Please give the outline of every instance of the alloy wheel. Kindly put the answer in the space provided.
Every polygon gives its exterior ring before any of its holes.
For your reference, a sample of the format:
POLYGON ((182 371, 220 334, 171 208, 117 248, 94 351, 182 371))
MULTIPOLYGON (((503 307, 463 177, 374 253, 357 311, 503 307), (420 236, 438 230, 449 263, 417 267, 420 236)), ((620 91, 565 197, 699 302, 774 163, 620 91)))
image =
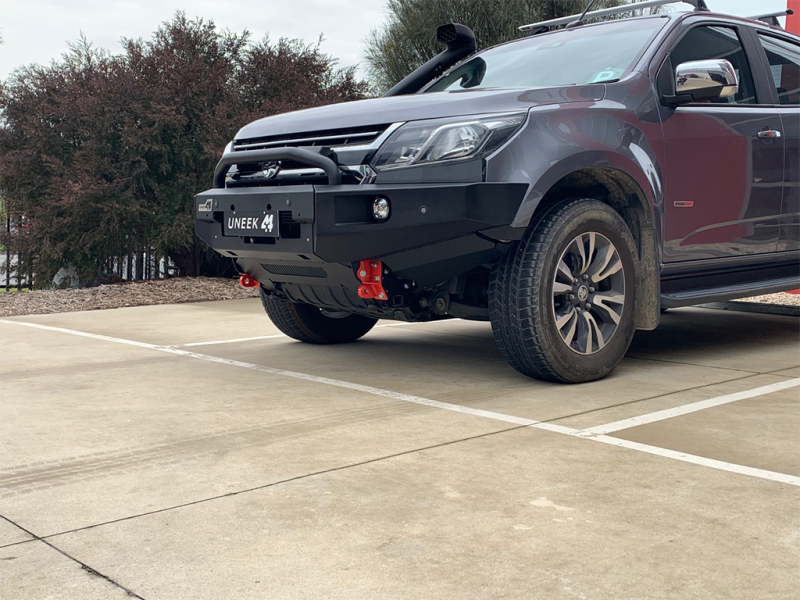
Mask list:
POLYGON ((574 352, 584 355, 596 354, 606 346, 616 331, 623 313, 625 302, 625 277, 622 259, 613 243, 605 236, 596 232, 586 232, 580 234, 569 243, 559 259, 553 280, 552 306, 556 327, 563 342, 574 352))

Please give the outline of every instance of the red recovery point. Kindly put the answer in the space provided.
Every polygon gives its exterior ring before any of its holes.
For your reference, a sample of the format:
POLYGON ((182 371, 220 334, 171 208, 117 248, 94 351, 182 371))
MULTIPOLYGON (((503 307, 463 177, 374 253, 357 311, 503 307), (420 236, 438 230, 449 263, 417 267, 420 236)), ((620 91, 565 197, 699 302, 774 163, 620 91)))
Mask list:
POLYGON ((358 289, 358 296, 364 299, 368 299, 387 300, 387 294, 382 285, 382 273, 383 269, 382 262, 377 260, 362 260, 359 264, 357 275, 362 284, 358 289))
POLYGON ((253 278, 246 274, 242 274, 239 279, 239 283, 241 287, 246 288, 255 288, 259 287, 259 282, 253 278))

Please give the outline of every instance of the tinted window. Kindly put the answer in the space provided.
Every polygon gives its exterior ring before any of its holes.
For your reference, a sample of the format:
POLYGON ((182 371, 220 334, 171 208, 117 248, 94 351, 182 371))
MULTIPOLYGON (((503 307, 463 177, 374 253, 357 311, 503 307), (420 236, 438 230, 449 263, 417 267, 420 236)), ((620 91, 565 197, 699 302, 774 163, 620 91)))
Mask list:
POLYGON ((739 89, 736 95, 732 97, 713 100, 712 102, 717 103, 751 104, 756 102, 752 73, 739 37, 735 30, 727 27, 707 26, 701 26, 690 30, 681 40, 672 52, 672 63, 675 67, 684 62, 713 59, 725 59, 731 62, 739 79, 739 89))
POLYGON ((529 38, 488 49, 463 63, 444 75, 425 91, 430 92, 472 89, 522 88, 543 87, 606 82, 617 80, 631 67, 633 62, 665 23, 665 19, 657 17, 607 23, 561 30, 552 33, 536 35, 529 38))
POLYGON ((778 93, 780 103, 787 105, 800 105, 800 46, 774 37, 758 34, 768 58, 774 83, 778 93))

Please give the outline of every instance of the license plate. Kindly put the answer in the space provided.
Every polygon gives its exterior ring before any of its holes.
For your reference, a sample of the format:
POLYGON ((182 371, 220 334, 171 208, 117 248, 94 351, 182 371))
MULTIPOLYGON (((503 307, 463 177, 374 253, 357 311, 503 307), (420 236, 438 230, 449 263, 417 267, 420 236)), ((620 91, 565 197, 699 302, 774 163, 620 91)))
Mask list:
POLYGON ((239 211, 233 212, 229 211, 224 213, 223 230, 223 235, 230 236, 265 237, 277 237, 278 233, 278 225, 276 215, 274 211, 239 211))

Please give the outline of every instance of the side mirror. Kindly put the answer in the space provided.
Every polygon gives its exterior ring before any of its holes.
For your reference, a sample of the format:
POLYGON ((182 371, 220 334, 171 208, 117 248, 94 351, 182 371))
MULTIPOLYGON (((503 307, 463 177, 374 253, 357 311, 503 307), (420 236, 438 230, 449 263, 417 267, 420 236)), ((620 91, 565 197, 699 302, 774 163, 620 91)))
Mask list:
POLYGON ((676 95, 671 103, 678 104, 694 101, 719 99, 734 96, 738 90, 738 78, 731 62, 724 59, 691 61, 679 64, 676 70, 676 95))

